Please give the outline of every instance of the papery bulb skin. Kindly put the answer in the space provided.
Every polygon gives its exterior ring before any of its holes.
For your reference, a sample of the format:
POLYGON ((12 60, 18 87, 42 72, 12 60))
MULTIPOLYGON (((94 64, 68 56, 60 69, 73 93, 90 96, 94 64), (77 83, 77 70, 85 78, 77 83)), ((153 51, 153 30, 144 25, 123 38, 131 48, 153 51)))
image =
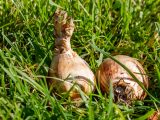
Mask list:
POLYGON ((160 112, 159 108, 156 112, 155 110, 154 113, 146 120, 159 120, 160 118, 160 112))
MULTIPOLYGON (((96 73, 98 82, 100 85, 102 92, 107 93, 109 93, 109 88, 110 82, 112 82, 115 100, 118 101, 125 101, 123 102, 134 100, 138 100, 136 99, 142 100, 146 97, 146 93, 144 91, 139 85, 130 75, 124 68, 113 60, 109 58, 108 58, 104 60, 99 67, 96 73)), ((121 55, 117 55, 113 57, 116 59, 128 68, 136 77, 139 81, 143 83, 144 86, 147 90, 148 86, 148 78, 141 64, 134 58, 128 57, 130 56, 121 55)))
POLYGON ((76 99, 80 98, 80 93, 76 88, 77 84, 78 86, 83 92, 87 94, 91 93, 94 89, 95 81, 95 77, 93 73, 86 62, 75 52, 72 49, 70 44, 70 40, 74 30, 74 26, 73 19, 69 17, 65 11, 58 9, 57 9, 54 16, 54 23, 55 47, 55 53, 50 67, 48 73, 48 75, 50 78, 47 79, 48 84, 51 89, 51 87, 59 94, 61 94, 70 91, 68 95, 72 98, 70 99, 76 99), (62 81, 59 81, 51 77, 54 77, 62 79, 62 81), (75 85, 74 88, 73 86, 74 85, 75 85), (73 89, 71 89, 72 87, 73 87, 73 89))

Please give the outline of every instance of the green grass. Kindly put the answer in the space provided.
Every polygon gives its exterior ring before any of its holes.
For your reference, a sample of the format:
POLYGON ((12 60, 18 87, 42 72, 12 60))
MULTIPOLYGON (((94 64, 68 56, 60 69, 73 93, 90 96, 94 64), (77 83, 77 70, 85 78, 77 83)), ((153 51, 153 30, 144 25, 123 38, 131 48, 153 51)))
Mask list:
POLYGON ((144 120, 154 112, 160 105, 160 35, 160 0, 93 0, 72 0, 68 1, 58 0, 53 1, 51 0, 2 0, 0 3, 0 119, 59 119, 57 120, 68 119, 110 120, 116 119, 118 120, 131 119, 144 120), (102 60, 110 55, 125 54, 137 58, 143 65, 150 79, 150 85, 148 91, 150 93, 144 101, 136 101, 130 106, 122 104, 117 104, 112 101, 112 93, 108 96, 102 95, 98 87, 96 93, 91 94, 88 98, 84 97, 84 104, 80 107, 75 107, 71 100, 65 99, 59 100, 53 95, 51 96, 46 83, 45 77, 53 55, 54 44, 53 29, 53 21, 52 16, 57 7, 61 7, 69 13, 74 18, 76 27, 71 41, 72 47, 78 54, 88 62, 92 70, 95 72, 102 60))

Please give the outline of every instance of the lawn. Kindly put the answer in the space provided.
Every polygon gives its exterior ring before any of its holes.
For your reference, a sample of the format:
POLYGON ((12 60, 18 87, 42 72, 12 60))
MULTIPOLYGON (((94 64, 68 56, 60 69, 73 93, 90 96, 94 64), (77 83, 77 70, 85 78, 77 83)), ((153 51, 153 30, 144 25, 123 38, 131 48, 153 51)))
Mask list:
POLYGON ((160 0, 83 0, 3 0, 0 3, 0 119, 12 119, 16 120, 23 119, 29 120, 40 119, 77 120, 85 119, 94 120, 129 120, 133 119, 140 120, 145 120, 157 110, 160 106, 160 23, 160 0), (96 92, 83 99, 83 104, 78 107, 73 104, 71 100, 66 98, 58 99, 50 93, 47 86, 46 79, 47 74, 54 52, 54 38, 53 34, 54 30, 53 21, 53 14, 58 6, 59 7, 67 11, 69 15, 74 18, 75 28, 71 41, 72 48, 87 62, 94 73, 95 73, 101 62, 110 55, 115 55, 122 54, 137 58, 144 67, 149 77, 149 95, 142 101, 133 101, 132 105, 114 103, 112 99, 112 93, 105 95, 101 93, 99 87, 96 88, 96 92))

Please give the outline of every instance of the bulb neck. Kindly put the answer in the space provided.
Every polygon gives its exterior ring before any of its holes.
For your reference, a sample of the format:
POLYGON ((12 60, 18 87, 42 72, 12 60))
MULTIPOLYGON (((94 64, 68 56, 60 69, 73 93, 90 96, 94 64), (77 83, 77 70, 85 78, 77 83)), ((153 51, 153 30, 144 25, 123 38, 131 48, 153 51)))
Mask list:
POLYGON ((71 49, 70 38, 56 38, 55 41, 55 49, 56 53, 61 54, 66 52, 73 49, 71 49))
POLYGON ((69 50, 73 50, 71 49, 70 40, 73 33, 74 29, 75 25, 74 27, 73 19, 67 15, 67 12, 60 9, 58 9, 55 11, 54 18, 54 29, 55 45, 55 52, 58 52, 58 54, 64 53, 69 50))

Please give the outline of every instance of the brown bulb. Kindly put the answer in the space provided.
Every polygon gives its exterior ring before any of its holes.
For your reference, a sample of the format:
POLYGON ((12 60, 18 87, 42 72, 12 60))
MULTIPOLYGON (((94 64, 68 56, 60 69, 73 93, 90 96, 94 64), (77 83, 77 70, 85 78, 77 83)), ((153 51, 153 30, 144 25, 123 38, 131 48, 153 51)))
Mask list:
MULTIPOLYGON (((139 85, 124 68, 113 60, 109 58, 108 58, 104 60, 99 67, 96 73, 98 81, 98 82, 100 85, 102 92, 107 93, 109 93, 109 86, 111 82, 113 86, 113 88, 115 101, 123 101, 125 102, 138 99, 142 100, 143 99, 146 97, 146 93, 144 91, 139 85)), ((141 64, 134 58, 128 57, 130 56, 121 55, 117 55, 113 57, 116 59, 128 68, 144 86, 146 88, 148 88, 148 78, 141 64)))
POLYGON ((87 94, 91 93, 94 89, 95 81, 95 77, 93 73, 86 62, 75 52, 72 49, 70 44, 70 40, 74 30, 74 26, 73 19, 69 17, 65 11, 58 9, 57 9, 54 15, 54 26, 55 46, 55 51, 53 59, 50 67, 48 73, 49 78, 47 80, 49 87, 56 91, 57 93, 61 95, 69 91, 69 96, 73 99, 75 99, 80 98, 80 94, 78 89, 76 88, 80 88, 83 92, 87 94), (54 77, 62 79, 61 81, 50 77, 54 77))

